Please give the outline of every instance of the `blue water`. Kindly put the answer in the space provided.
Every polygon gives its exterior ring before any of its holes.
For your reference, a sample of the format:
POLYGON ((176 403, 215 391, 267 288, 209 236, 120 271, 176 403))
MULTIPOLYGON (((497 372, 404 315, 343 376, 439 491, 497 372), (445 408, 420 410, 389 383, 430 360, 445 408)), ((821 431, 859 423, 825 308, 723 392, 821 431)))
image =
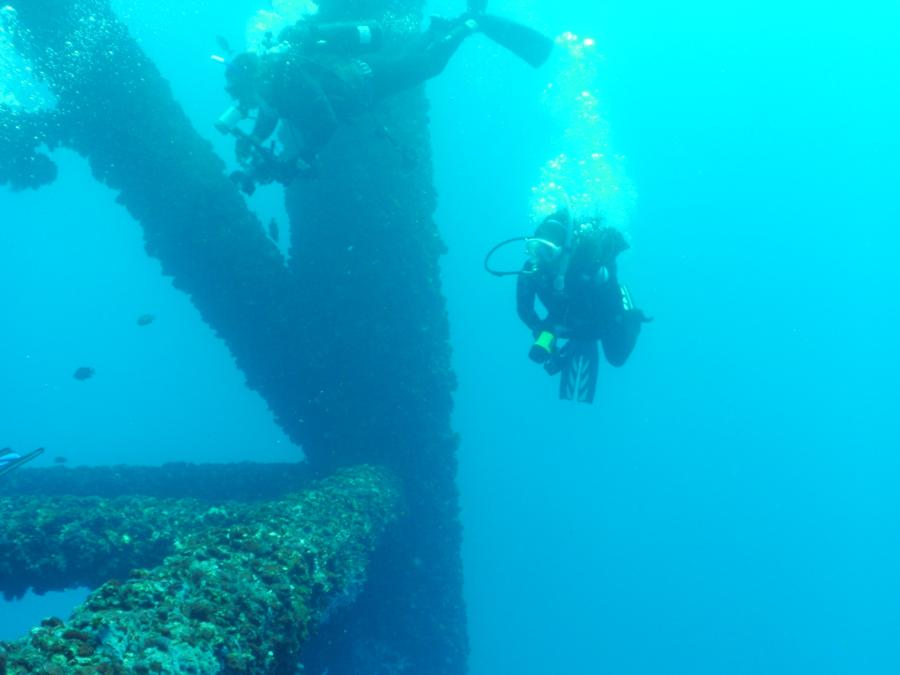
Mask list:
MULTIPOLYGON (((893 675, 900 672, 900 475, 898 405, 900 163, 899 8, 895 2, 819 3, 549 3, 505 0, 490 7, 555 35, 567 30, 595 37, 602 59, 594 91, 635 195, 626 226, 633 249, 621 258, 621 276, 655 322, 647 326, 629 363, 620 370, 604 367, 593 407, 559 402, 553 381, 526 359, 530 336, 514 315, 512 282, 490 278, 479 269, 484 250, 500 239, 532 228, 530 192, 548 158, 568 150, 540 95, 558 63, 536 74, 486 41, 469 42, 440 78, 430 83, 440 228, 450 250, 442 263, 459 385, 454 423, 461 434, 460 476, 465 532, 464 555, 473 675, 721 675, 893 675)), ((36 193, 0 193, 0 444, 23 449, 42 445, 73 463, 292 459, 298 452, 272 422, 262 399, 247 390, 228 352, 142 252, 140 231, 77 157, 62 154, 59 182, 36 193), (81 364, 96 368, 94 380, 77 383, 70 373, 81 364), (158 319, 143 329, 134 320, 149 311, 158 319)), ((216 32, 238 37, 255 2, 176 5, 115 3, 168 79, 200 132, 214 139, 211 122, 227 103, 215 65, 206 60, 216 32)), ((0 638, 21 634, 49 609, 28 602, 0 605, 0 638)), ((264 217, 281 214, 278 191, 272 188, 253 200, 264 217)), ((453 15, 458 4, 442 0, 433 11, 453 15)))

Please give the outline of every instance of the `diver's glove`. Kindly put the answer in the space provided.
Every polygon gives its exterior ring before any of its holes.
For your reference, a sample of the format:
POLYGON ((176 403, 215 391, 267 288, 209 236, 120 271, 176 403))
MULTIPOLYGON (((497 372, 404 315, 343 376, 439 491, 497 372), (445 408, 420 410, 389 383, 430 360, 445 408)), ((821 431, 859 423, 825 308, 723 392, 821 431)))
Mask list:
POLYGON ((558 374, 563 369, 564 361, 560 353, 556 352, 542 365, 546 373, 551 376, 558 374))

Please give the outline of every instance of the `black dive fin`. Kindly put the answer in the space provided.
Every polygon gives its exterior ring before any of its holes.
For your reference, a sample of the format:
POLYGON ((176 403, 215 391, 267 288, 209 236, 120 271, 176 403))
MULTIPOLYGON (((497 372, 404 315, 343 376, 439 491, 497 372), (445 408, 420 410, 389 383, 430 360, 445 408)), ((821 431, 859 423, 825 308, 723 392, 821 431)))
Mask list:
POLYGON ((599 353, 596 341, 578 341, 570 340, 566 347, 566 355, 561 377, 559 395, 562 400, 572 400, 585 403, 592 403, 596 389, 599 366, 599 353))
POLYGON ((552 52, 554 41, 535 30, 521 24, 499 17, 487 14, 478 14, 475 18, 482 33, 493 41, 509 50, 537 69, 546 62, 552 52))
POLYGON ((0 464, 0 476, 1 476, 9 472, 34 459, 44 452, 44 448, 39 448, 35 450, 11 461, 0 464))

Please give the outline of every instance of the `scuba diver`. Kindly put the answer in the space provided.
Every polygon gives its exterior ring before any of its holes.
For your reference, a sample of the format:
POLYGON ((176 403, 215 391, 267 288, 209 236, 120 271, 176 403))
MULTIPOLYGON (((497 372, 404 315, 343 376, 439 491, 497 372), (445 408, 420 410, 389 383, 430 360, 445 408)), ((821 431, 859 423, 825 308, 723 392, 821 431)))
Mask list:
POLYGON ((384 35, 377 23, 327 24, 305 19, 287 28, 261 52, 244 52, 226 63, 226 90, 236 104, 222 115, 215 125, 221 132, 236 135, 236 155, 244 170, 233 176, 245 192, 252 192, 255 185, 277 181, 286 185, 299 176, 314 176, 317 155, 341 125, 372 109, 378 101, 421 84, 441 73, 464 39, 479 31, 535 67, 542 65, 552 52, 553 41, 526 26, 484 13, 486 0, 469 0, 468 11, 452 21, 433 17, 430 26, 399 54, 377 55, 384 35), (254 127, 248 134, 237 125, 256 111, 254 127), (278 136, 283 150, 277 154, 273 144, 266 145, 281 120, 278 136))
POLYGON ((529 352, 530 359, 542 365, 549 375, 561 374, 559 394, 561 399, 592 403, 595 394, 599 365, 598 340, 602 346, 606 360, 613 366, 622 366, 632 352, 643 324, 653 320, 634 306, 627 288, 618 281, 616 257, 630 247, 621 232, 603 224, 600 218, 589 219, 573 227, 567 209, 543 219, 532 237, 520 237, 504 241, 491 249, 485 260, 485 269, 496 276, 517 275, 517 314, 531 330, 535 339, 529 352), (500 248, 513 242, 525 240, 529 258, 521 270, 504 272, 490 268, 490 257, 500 248), (541 319, 535 308, 536 298, 545 307, 546 315, 541 319))
POLYGON ((0 476, 10 472, 35 458, 44 452, 44 448, 39 448, 24 455, 22 455, 14 452, 9 448, 3 448, 0 452, 0 476))

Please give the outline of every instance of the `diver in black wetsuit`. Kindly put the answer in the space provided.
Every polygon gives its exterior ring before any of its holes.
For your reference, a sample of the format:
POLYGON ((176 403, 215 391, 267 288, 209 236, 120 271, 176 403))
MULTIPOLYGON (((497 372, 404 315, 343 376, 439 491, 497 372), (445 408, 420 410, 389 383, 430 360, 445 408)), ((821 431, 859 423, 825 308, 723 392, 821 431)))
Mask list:
MULTIPOLYGON (((441 73, 462 42, 475 32, 481 32, 536 67, 546 60, 552 49, 552 41, 531 29, 507 20, 483 13, 484 0, 470 0, 468 12, 454 20, 432 19, 430 27, 399 54, 391 56, 377 54, 382 36, 378 24, 319 24, 313 21, 302 21, 282 32, 276 44, 262 54, 251 52, 240 54, 226 66, 226 90, 237 103, 217 123, 218 129, 238 135, 236 154, 242 163, 254 154, 264 150, 263 142, 273 134, 280 119, 285 123, 280 135, 285 148, 284 157, 278 158, 271 154, 266 159, 267 168, 280 168, 272 162, 284 160, 291 155, 307 166, 313 165, 318 154, 340 125, 371 109, 377 101, 420 84, 441 73), (248 135, 236 129, 238 121, 247 116, 252 109, 258 111, 253 131, 248 135)), ((277 171, 268 179, 288 183, 296 174, 277 171)))
POLYGON ((543 365, 549 374, 561 372, 560 397, 591 403, 596 385, 599 358, 597 342, 601 343, 607 362, 616 367, 623 365, 633 350, 643 323, 651 321, 641 310, 634 308, 628 291, 618 280, 616 257, 629 246, 619 231, 596 220, 570 227, 567 213, 561 212, 545 219, 538 227, 533 238, 526 239, 530 256, 517 280, 517 313, 536 338, 529 354, 531 359, 543 365), (547 310, 546 316, 541 319, 534 308, 536 297, 547 310), (563 346, 558 345, 559 339, 567 340, 563 346))

